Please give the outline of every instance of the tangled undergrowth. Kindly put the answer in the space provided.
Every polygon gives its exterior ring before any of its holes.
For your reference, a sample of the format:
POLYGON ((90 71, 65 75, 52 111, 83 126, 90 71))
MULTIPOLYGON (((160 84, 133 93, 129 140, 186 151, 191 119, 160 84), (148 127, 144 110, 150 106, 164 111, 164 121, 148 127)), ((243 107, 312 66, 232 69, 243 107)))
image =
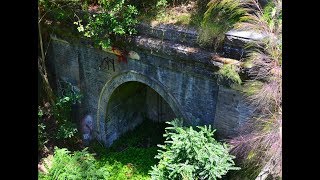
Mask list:
MULTIPOLYGON (((122 179, 150 179, 150 175, 147 173, 151 170, 151 166, 156 164, 159 161, 153 157, 157 154, 157 148, 156 144, 162 144, 164 140, 162 135, 164 131, 165 123, 152 123, 150 120, 146 120, 135 129, 126 133, 113 143, 112 147, 106 148, 97 141, 93 141, 86 149, 74 151, 70 151, 65 148, 55 148, 54 154, 49 161, 51 163, 44 163, 47 169, 47 173, 40 172, 39 179, 55 179, 59 178, 76 179, 109 179, 113 180, 122 179)), ((44 158, 41 162, 47 162, 44 158)))

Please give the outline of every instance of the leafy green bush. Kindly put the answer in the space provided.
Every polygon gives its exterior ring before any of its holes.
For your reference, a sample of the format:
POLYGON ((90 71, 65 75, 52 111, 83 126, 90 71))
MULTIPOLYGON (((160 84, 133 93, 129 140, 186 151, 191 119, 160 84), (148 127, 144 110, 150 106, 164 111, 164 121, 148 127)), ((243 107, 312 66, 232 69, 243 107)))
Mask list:
POLYGON ((57 133, 57 139, 64 139, 71 138, 76 135, 76 134, 78 131, 75 124, 68 121, 64 122, 60 125, 60 126, 57 133))
POLYGON ((87 25, 85 26, 81 25, 82 21, 80 18, 77 22, 73 22, 78 26, 78 31, 83 33, 84 36, 88 37, 93 39, 95 43, 103 48, 107 48, 111 46, 111 41, 114 36, 118 35, 122 36, 136 34, 135 25, 137 24, 137 20, 135 17, 137 16, 138 12, 135 6, 125 3, 125 0, 116 0, 112 1, 106 0, 101 0, 100 3, 102 7, 102 12, 93 14, 88 14, 87 25))
POLYGON ((65 92, 66 93, 59 97, 56 103, 53 108, 53 114, 55 118, 57 121, 58 126, 58 130, 56 136, 57 139, 65 139, 73 137, 78 131, 75 124, 71 122, 72 117, 71 115, 72 109, 72 105, 78 102, 82 96, 79 92, 74 92, 72 89, 71 85, 68 84, 64 90, 65 92))
POLYGON ((229 148, 227 144, 223 144, 215 140, 213 137, 215 130, 212 130, 210 124, 209 127, 196 126, 198 130, 195 130, 191 127, 181 127, 183 121, 176 119, 171 122, 166 122, 174 127, 167 127, 165 135, 166 138, 165 145, 158 145, 161 149, 155 158, 159 159, 160 161, 158 165, 152 167, 152 171, 150 171, 152 179, 162 180, 163 179, 215 179, 220 178, 230 170, 238 170, 238 167, 234 167, 235 163, 233 162, 234 156, 228 154, 229 148))
POLYGON ((88 153, 87 148, 81 151, 77 151, 73 153, 64 148, 60 149, 56 147, 51 166, 48 170, 47 174, 39 173, 39 179, 49 180, 64 179, 82 180, 83 179, 107 179, 109 175, 108 171, 103 168, 99 168, 92 154, 88 153))
MULTIPOLYGON (((89 174, 74 177, 74 179, 100 179, 117 180, 121 179, 142 180, 148 180, 151 178, 147 171, 151 170, 151 166, 157 164, 158 160, 153 158, 157 153, 157 148, 154 142, 150 147, 144 145, 140 146, 148 135, 150 135, 153 141, 158 142, 162 138, 162 126, 159 128, 153 125, 159 125, 149 121, 144 121, 144 123, 136 128, 131 132, 125 134, 115 141, 115 143, 110 147, 105 147, 97 141, 94 141, 90 143, 88 150, 90 152, 89 156, 95 155, 91 162, 85 164, 91 165, 93 170, 94 169, 103 171, 104 176, 95 177, 90 175, 92 172, 88 172, 89 174), (151 129, 156 127, 158 129, 151 129)), ((67 179, 71 177, 63 175, 69 173, 74 174, 78 173, 78 169, 85 168, 84 160, 76 156, 82 152, 75 152, 72 154, 65 149, 56 148, 56 152, 53 158, 56 164, 53 169, 49 170, 49 174, 40 174, 39 179, 55 179, 55 177, 60 176, 67 179), (62 165, 64 164, 67 166, 76 166, 76 168, 69 168, 62 165), (58 169, 61 169, 61 175, 60 173, 58 169)), ((45 161, 43 159, 43 163, 52 164, 48 157, 45 161)))
POLYGON ((157 144, 163 143, 165 139, 162 135, 163 135, 166 125, 165 123, 155 122, 149 119, 145 119, 143 122, 131 131, 125 132, 127 133, 121 135, 118 139, 114 141, 111 147, 106 148, 101 144, 96 141, 91 142, 89 148, 90 152, 96 153, 100 165, 106 167, 106 169, 110 169, 110 179, 150 179, 150 175, 147 173, 151 170, 151 166, 152 166, 158 163, 158 159, 154 158, 157 153, 157 144))
POLYGON ((56 136, 57 139, 65 139, 73 137, 77 132, 78 131, 75 124, 71 122, 71 114, 72 108, 71 110, 72 104, 72 98, 74 98, 75 97, 70 97, 66 96, 66 97, 59 98, 58 103, 55 104, 53 114, 56 119, 58 124, 58 128, 56 136))
POLYGON ((156 10, 158 11, 157 15, 158 17, 162 17, 165 16, 165 9, 168 5, 168 4, 167 0, 158 0, 156 4, 156 10))
POLYGON ((120 151, 108 151, 111 149, 107 149, 107 153, 104 154, 100 160, 99 158, 99 163, 104 167, 109 170, 110 174, 110 178, 115 180, 120 179, 150 179, 148 172, 151 168, 151 166, 156 164, 157 160, 153 158, 157 153, 157 147, 142 148, 140 147, 129 147, 120 151))

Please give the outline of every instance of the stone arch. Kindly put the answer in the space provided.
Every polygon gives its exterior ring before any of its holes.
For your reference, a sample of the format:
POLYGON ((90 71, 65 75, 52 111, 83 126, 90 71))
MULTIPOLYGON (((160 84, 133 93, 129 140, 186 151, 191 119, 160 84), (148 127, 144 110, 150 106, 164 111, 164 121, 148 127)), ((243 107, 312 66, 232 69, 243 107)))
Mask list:
POLYGON ((148 76, 138 72, 130 70, 131 71, 125 71, 118 74, 110 79, 104 86, 101 91, 98 103, 97 117, 96 122, 97 138, 105 142, 106 132, 105 128, 106 112, 107 107, 111 96, 114 91, 121 85, 127 82, 133 81, 142 83, 148 86, 154 90, 166 101, 177 117, 187 120, 186 116, 187 117, 181 107, 181 106, 172 94, 168 92, 166 86, 160 82, 148 76))

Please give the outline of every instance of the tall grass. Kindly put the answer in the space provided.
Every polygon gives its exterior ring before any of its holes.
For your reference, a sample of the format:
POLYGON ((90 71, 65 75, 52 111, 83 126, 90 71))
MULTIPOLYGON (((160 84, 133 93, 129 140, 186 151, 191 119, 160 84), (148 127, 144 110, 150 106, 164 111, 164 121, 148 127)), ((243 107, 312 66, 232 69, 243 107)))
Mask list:
POLYGON ((201 28, 199 34, 198 41, 201 45, 206 46, 213 46, 215 50, 220 46, 224 39, 225 33, 231 29, 237 22, 242 21, 246 12, 244 8, 242 7, 243 3, 239 0, 211 0, 207 5, 208 8, 204 14, 203 19, 201 23, 201 28))
POLYGON ((245 60, 251 63, 253 67, 248 70, 249 75, 257 81, 263 82, 262 87, 257 89, 254 93, 247 97, 255 109, 253 116, 240 130, 240 135, 230 140, 230 143, 234 145, 232 152, 236 154, 237 157, 242 159, 243 166, 252 170, 247 175, 252 178, 256 176, 260 179, 264 179, 268 177, 282 177, 282 138, 281 134, 282 124, 282 17, 281 0, 272 0, 263 10, 256 0, 251 0, 248 5, 255 8, 253 13, 246 13, 244 22, 237 23, 235 28, 245 30, 252 30, 264 34, 266 38, 261 42, 251 43, 250 52, 245 60))

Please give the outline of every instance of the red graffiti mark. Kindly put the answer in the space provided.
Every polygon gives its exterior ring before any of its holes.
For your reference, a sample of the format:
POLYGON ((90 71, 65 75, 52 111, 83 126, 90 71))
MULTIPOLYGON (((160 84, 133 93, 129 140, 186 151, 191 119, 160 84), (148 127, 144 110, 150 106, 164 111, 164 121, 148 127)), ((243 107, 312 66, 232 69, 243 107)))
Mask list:
POLYGON ((117 59, 119 63, 122 62, 127 63, 127 58, 128 52, 125 50, 121 50, 117 48, 112 46, 112 50, 115 54, 117 57, 117 59))

